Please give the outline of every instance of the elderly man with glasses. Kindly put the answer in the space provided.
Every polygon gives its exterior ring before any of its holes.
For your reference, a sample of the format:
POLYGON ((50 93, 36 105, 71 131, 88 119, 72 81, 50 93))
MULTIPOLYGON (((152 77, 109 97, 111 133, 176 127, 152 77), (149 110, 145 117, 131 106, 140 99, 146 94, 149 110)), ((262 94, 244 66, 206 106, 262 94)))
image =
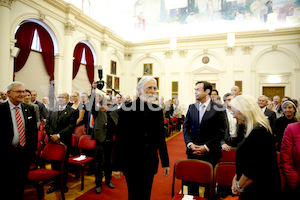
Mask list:
POLYGON ((22 199, 26 179, 29 169, 29 167, 35 155, 35 151, 37 146, 37 137, 38 133, 35 112, 33 106, 23 103, 25 94, 24 84, 20 82, 12 82, 7 87, 8 100, 4 103, 0 103, 0 125, 1 129, 0 150, 3 154, 1 160, 2 160, 1 169, 2 174, 1 179, 3 182, 0 191, 3 195, 7 194, 10 199, 22 199))

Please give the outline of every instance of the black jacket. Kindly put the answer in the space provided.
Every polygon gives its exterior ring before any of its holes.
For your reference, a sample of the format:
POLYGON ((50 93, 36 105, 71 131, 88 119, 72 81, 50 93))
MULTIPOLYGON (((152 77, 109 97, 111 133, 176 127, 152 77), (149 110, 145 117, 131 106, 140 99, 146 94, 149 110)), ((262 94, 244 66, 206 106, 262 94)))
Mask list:
POLYGON ((163 113, 161 108, 157 105, 149 103, 147 104, 138 99, 137 100, 124 106, 120 109, 117 130, 113 159, 113 169, 117 171, 136 171, 141 168, 144 172, 156 174, 157 172, 159 160, 158 157, 158 151, 163 167, 169 167, 169 160, 166 143, 165 141, 163 113))

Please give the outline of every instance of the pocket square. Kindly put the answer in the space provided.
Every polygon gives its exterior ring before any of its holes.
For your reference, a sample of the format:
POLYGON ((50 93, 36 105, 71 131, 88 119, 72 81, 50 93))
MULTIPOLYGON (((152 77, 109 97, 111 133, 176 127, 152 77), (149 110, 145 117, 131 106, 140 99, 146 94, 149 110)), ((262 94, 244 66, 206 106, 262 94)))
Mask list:
POLYGON ((28 119, 31 119, 32 117, 33 116, 29 116, 28 119))

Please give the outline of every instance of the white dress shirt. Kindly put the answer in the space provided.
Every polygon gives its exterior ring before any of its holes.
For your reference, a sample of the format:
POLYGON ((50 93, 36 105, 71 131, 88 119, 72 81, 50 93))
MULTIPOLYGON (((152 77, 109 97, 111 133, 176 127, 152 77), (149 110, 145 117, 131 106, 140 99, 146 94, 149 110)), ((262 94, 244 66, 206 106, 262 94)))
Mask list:
POLYGON ((12 145, 18 145, 19 143, 19 134, 16 118, 16 111, 15 107, 18 107, 22 120, 25 130, 26 130, 24 117, 22 109, 21 104, 18 104, 17 106, 13 104, 9 99, 8 101, 11 114, 11 117, 13 125, 14 136, 12 141, 12 145))

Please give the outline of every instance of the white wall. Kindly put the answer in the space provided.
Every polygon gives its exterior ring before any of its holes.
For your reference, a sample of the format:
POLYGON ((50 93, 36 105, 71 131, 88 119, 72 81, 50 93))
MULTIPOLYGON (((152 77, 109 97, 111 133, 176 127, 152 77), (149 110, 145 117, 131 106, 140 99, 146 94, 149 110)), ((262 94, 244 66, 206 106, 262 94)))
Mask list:
MULTIPOLYGON (((288 28, 276 30, 272 33, 267 30, 236 33, 236 42, 232 52, 228 50, 226 42, 226 34, 220 34, 184 37, 178 38, 177 50, 169 51, 169 38, 133 43, 125 41, 109 29, 96 22, 85 15, 80 15, 80 10, 70 7, 68 13, 64 13, 63 9, 59 9, 62 5, 49 4, 45 1, 41 4, 36 1, 22 1, 13 2, 10 19, 11 25, 11 38, 14 38, 14 31, 20 22, 29 18, 35 18, 46 24, 53 32, 57 40, 58 52, 56 56, 55 69, 57 88, 64 89, 63 79, 66 75, 59 72, 64 68, 64 53, 68 52, 72 53, 76 44, 83 40, 89 43, 95 51, 96 56, 95 79, 97 81, 97 67, 102 64, 104 80, 110 72, 110 60, 117 61, 117 77, 120 77, 120 93, 134 95, 138 77, 142 76, 144 63, 153 63, 153 76, 160 78, 159 94, 167 99, 171 98, 172 81, 179 81, 179 99, 185 108, 194 101, 194 83, 199 80, 206 80, 216 83, 216 87, 221 96, 229 91, 234 84, 235 79, 243 81, 243 93, 252 95, 256 98, 261 95, 263 86, 286 86, 286 95, 299 99, 300 95, 300 87, 297 83, 300 77, 300 58, 299 37, 300 33, 299 29, 288 28), (74 29, 68 36, 71 44, 66 46, 67 35, 64 25, 68 22, 72 23, 74 29), (211 61, 206 64, 202 63, 202 58, 207 55, 211 61), (271 75, 278 75, 277 82, 272 82, 271 75)), ((81 68, 75 80, 65 80, 72 86, 72 90, 81 91, 88 87, 85 80, 83 86, 77 78, 85 78, 85 71, 81 68)), ((39 84, 39 80, 32 79, 24 80, 27 75, 20 76, 17 72, 15 80, 23 80, 34 85, 39 84)), ((24 69, 27 65, 44 68, 34 60, 29 59, 24 69)))

